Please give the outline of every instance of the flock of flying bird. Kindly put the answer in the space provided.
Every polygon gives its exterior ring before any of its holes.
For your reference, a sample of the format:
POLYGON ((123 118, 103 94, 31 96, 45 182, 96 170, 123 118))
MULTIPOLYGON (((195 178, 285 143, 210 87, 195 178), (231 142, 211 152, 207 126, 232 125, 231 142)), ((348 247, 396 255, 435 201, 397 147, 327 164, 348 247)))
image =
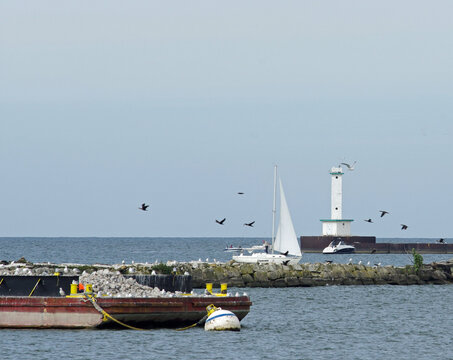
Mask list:
MULTIPOLYGON (((341 163, 341 165, 345 165, 348 169, 348 170, 353 171, 356 160, 352 165, 347 163, 341 163)), ((150 206, 145 203, 142 203, 140 208, 139 209, 143 211, 147 211, 148 207, 150 206)), ((224 225, 226 218, 221 219, 223 220, 219 220, 215 219, 215 222, 220 225, 224 225)), ((389 212, 385 210, 379 210, 381 219, 384 215, 389 214, 389 212)), ((243 224, 244 226, 253 227, 255 221, 251 221, 253 222, 243 224)), ((408 226, 405 224, 400 224, 401 226, 401 230, 407 230, 408 226)), ((373 223, 372 219, 370 217, 369 219, 365 219, 364 221, 369 223, 373 223)), ((444 243, 444 239, 442 238, 437 241, 440 243, 444 243)), ((245 193, 241 192, 236 193, 239 195, 243 195, 245 193)))
MULTIPOLYGON (((380 217, 382 218, 383 217, 387 214, 389 214, 389 212, 384 210, 379 210, 380 214, 381 213, 380 217)), ((400 224, 401 226, 401 230, 407 230, 408 228, 408 226, 404 224, 400 224)), ((365 219, 364 221, 369 223, 373 223, 372 219, 370 217, 369 219, 365 219)))
MULTIPOLYGON (((149 204, 148 206, 146 203, 142 203, 140 207, 137 209, 144 211, 148 211, 149 204)), ((217 220, 216 218, 215 222, 220 225, 224 225, 226 218, 221 219, 223 220, 217 220)), ((255 223, 255 221, 253 221, 251 222, 242 224, 245 226, 252 227, 255 223)), ((245 194, 243 192, 238 192, 237 194, 241 195, 245 194)))
MULTIPOLYGON (((352 165, 344 162, 340 164, 340 168, 342 164, 343 165, 346 166, 348 170, 352 171, 354 170, 354 166, 356 163, 356 161, 354 161, 352 165)), ((387 214, 389 214, 389 212, 384 210, 380 210, 381 215, 380 216, 381 218, 385 216, 387 214)), ((401 226, 401 230, 407 230, 408 228, 408 226, 404 224, 400 224, 401 226)), ((372 219, 370 217, 369 219, 365 219, 364 221, 369 223, 373 223, 372 219)), ((443 240, 442 238, 441 240, 443 240)))
MULTIPOLYGON (((215 222, 220 225, 224 225, 224 224, 226 220, 226 218, 221 219, 223 220, 219 220, 215 219, 215 222)), ((256 221, 252 221, 252 222, 242 224, 245 225, 243 226, 253 227, 253 226, 255 222, 256 221)), ((244 193, 243 192, 239 192, 236 194, 240 195, 244 195, 244 193)))

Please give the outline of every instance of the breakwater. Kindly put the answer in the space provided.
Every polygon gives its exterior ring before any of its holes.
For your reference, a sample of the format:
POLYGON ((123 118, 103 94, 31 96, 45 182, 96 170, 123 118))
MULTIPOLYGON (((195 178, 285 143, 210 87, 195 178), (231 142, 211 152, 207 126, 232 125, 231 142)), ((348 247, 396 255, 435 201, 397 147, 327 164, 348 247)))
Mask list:
POLYGON ((453 283, 453 260, 444 262, 424 264, 417 272, 411 264, 403 267, 385 266, 368 266, 356 264, 341 264, 325 263, 301 264, 290 266, 267 264, 258 265, 233 263, 219 264, 184 264, 180 266, 192 275, 192 287, 197 288, 203 287, 209 282, 217 286, 222 283, 226 283, 230 286, 239 287, 302 287, 336 285, 382 285, 386 284, 399 285, 446 284, 453 283))
POLYGON ((165 264, 118 264, 114 265, 96 264, 92 265, 70 264, 35 264, 25 261, 0 265, 0 276, 7 275, 44 276, 62 272, 62 275, 86 275, 103 270, 118 274, 129 275, 154 275, 158 273, 165 273, 177 276, 191 276, 193 288, 204 288, 207 283, 211 283, 216 287, 220 287, 220 284, 225 283, 230 287, 302 287, 336 285, 382 285, 386 284, 399 285, 446 284, 453 283, 453 258, 451 260, 422 265, 418 270, 411 265, 401 266, 367 266, 360 264, 314 263, 299 264, 292 266, 269 264, 242 264, 231 261, 226 263, 211 263, 198 261, 188 262, 178 262, 172 261, 165 264))

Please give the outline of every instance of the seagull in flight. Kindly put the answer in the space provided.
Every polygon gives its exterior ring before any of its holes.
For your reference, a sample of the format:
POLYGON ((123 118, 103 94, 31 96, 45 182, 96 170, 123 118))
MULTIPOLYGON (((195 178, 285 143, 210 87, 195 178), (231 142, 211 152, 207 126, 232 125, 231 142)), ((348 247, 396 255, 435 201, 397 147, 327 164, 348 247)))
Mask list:
POLYGON ((256 222, 254 221, 253 221, 249 223, 244 223, 244 227, 245 226, 253 227, 253 224, 256 222))
POLYGON ((146 205, 144 202, 139 209, 143 211, 147 211, 147 209, 149 206, 150 205, 146 205))
POLYGON ((245 193, 243 192, 239 192, 236 194, 242 195, 245 193))
POLYGON ((354 166, 356 163, 356 161, 354 161, 352 165, 351 165, 347 163, 341 163, 341 165, 345 165, 348 169, 349 171, 353 171, 354 170, 354 166))
POLYGON ((224 223, 226 219, 225 217, 224 219, 220 220, 220 221, 216 219, 216 221, 215 219, 216 223, 221 224, 219 225, 224 225, 224 223))
POLYGON ((404 224, 401 224, 401 230, 407 230, 408 226, 404 224))
POLYGON ((366 222, 373 223, 372 219, 365 219, 364 221, 366 222))
POLYGON ((389 214, 389 212, 381 210, 380 209, 381 215, 380 217, 382 217, 387 214, 389 214))

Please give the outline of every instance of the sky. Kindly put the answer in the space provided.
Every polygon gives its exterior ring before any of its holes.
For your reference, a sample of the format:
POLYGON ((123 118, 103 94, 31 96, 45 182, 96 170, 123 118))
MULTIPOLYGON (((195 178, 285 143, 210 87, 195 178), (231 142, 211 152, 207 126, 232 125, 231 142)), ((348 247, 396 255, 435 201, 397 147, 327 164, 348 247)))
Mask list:
POLYGON ((314 1, 171 1, 35 1, 0 1, 0 236, 232 237, 271 237, 272 222, 273 168, 276 163, 297 235, 321 235, 321 219, 330 217, 330 167, 357 161, 354 171, 345 171, 343 182, 343 217, 353 219, 352 234, 385 237, 452 237, 453 128, 453 3, 449 1, 314 1), (151 206, 146 213, 137 209, 143 201, 151 206), (379 219, 379 210, 389 210, 389 215, 379 219), (214 221, 226 217, 223 227, 214 221), (399 230, 402 223, 409 225, 406 231, 399 230), (242 225, 255 220, 254 228, 242 225), (362 220, 372 218, 372 224, 362 220))

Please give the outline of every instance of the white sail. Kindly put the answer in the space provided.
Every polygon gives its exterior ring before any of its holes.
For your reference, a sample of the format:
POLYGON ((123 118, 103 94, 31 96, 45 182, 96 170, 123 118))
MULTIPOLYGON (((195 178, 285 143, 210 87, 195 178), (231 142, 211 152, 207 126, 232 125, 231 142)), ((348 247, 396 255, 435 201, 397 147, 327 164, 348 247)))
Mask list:
POLYGON ((281 253, 286 253, 287 250, 289 255, 300 256, 302 255, 297 237, 291 218, 284 193, 282 184, 279 178, 280 192, 280 215, 278 228, 274 243, 273 249, 281 253))

